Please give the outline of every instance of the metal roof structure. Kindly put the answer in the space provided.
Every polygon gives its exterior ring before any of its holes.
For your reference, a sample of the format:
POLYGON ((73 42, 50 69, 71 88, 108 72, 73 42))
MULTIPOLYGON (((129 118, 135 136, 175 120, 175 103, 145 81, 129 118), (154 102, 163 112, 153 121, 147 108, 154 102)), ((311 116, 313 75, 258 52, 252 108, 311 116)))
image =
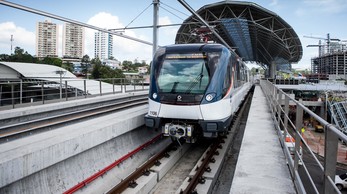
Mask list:
MULTIPOLYGON (((66 80, 69 85, 64 87, 76 88, 83 92, 86 83, 86 89, 90 95, 100 94, 100 82, 96 80, 87 79, 85 83, 83 79, 78 79, 75 75, 68 71, 62 68, 53 65, 39 64, 32 63, 10 62, 6 62, 0 61, 0 81, 20 81, 18 80, 26 81, 32 83, 37 83, 34 81, 43 81, 47 82, 46 87, 57 87, 60 82, 60 77, 59 70, 61 73, 62 78, 62 82, 64 85, 66 80)), ((101 82, 104 93, 111 93, 114 89, 112 85, 104 82, 101 82)), ((119 87, 115 89, 120 90, 119 87)))
POLYGON ((59 72, 57 71, 63 72, 62 75, 63 78, 76 78, 76 76, 70 72, 60 67, 51 65, 41 64, 30 63, 12 62, 6 62, 0 61, 0 79, 22 79, 27 78, 25 79, 54 78, 60 78, 60 74, 56 72, 59 72))
MULTIPOLYGON (((249 2, 231 1, 226 1, 206 5, 195 12, 204 19, 209 25, 213 27, 223 39, 230 47, 235 48, 235 52, 245 61, 256 62, 265 67, 273 63, 278 64, 288 64, 298 62, 302 57, 302 46, 299 38, 295 32, 289 24, 276 14, 254 3, 249 2)), ((184 21, 176 35, 176 44, 201 42, 202 39, 220 42, 207 27, 202 25, 196 17, 192 15, 184 21)))

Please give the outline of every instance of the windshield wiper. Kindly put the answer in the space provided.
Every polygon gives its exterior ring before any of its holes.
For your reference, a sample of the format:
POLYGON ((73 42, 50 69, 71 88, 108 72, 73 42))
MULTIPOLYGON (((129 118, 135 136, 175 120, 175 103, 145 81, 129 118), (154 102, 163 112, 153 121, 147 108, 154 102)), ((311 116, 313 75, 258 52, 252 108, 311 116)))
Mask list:
POLYGON ((203 72, 204 68, 203 70, 204 65, 201 65, 201 71, 199 75, 196 75, 198 76, 194 79, 193 80, 192 82, 187 89, 185 93, 187 93, 187 94, 191 92, 191 91, 195 86, 197 83, 200 83, 200 86, 198 87, 201 87, 201 83, 203 75, 203 72))
POLYGON ((171 93, 176 93, 176 89, 179 82, 174 82, 173 86, 170 92, 171 93))
POLYGON ((187 94, 189 94, 194 87, 195 87, 197 83, 200 83, 200 88, 201 86, 201 82, 203 75, 202 73, 200 74, 196 77, 194 78, 192 82, 189 86, 185 92, 187 94))

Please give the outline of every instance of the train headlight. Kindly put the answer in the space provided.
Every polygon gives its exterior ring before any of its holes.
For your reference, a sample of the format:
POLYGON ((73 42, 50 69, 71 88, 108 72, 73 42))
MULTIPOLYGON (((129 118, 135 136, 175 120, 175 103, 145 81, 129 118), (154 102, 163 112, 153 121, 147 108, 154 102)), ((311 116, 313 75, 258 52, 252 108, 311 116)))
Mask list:
POLYGON ((213 100, 216 94, 214 93, 210 93, 206 95, 205 99, 209 102, 213 100))
POLYGON ((157 93, 153 93, 152 95, 153 99, 156 99, 157 97, 157 93))
POLYGON ((169 128, 170 124, 165 124, 164 130, 164 134, 169 134, 169 128))
POLYGON ((191 137, 192 135, 192 126, 188 125, 187 128, 187 136, 191 137))

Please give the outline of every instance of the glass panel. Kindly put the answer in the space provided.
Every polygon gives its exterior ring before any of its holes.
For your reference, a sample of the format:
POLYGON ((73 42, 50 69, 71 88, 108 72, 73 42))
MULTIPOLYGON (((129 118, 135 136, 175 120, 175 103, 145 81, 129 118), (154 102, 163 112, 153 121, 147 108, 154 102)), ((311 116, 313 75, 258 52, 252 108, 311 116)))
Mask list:
POLYGON ((164 60, 159 73, 158 80, 159 91, 166 93, 175 93, 198 94, 203 94, 209 82, 209 76, 205 60, 201 58, 190 58, 188 59, 168 59, 164 60))

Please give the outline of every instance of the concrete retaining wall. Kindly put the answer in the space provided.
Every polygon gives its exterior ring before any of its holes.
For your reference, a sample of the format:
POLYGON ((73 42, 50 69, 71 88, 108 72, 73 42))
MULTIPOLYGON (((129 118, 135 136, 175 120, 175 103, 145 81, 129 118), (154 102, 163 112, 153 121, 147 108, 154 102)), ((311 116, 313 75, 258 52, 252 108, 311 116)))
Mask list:
MULTIPOLYGON (((122 151, 117 152, 113 149, 103 149, 112 146, 123 145, 127 143, 131 143, 133 137, 123 142, 111 142, 116 138, 144 124, 143 116, 147 111, 147 105, 134 108, 84 122, 72 125, 48 132, 43 133, 0 145, 0 193, 61 193, 99 170, 103 167, 110 164, 108 160, 104 160, 100 155, 113 155, 122 154, 122 151), (84 162, 89 167, 83 167, 84 162), (100 160, 95 160, 95 158, 100 158, 100 160)), ((119 147, 123 149, 124 145, 119 147)))

